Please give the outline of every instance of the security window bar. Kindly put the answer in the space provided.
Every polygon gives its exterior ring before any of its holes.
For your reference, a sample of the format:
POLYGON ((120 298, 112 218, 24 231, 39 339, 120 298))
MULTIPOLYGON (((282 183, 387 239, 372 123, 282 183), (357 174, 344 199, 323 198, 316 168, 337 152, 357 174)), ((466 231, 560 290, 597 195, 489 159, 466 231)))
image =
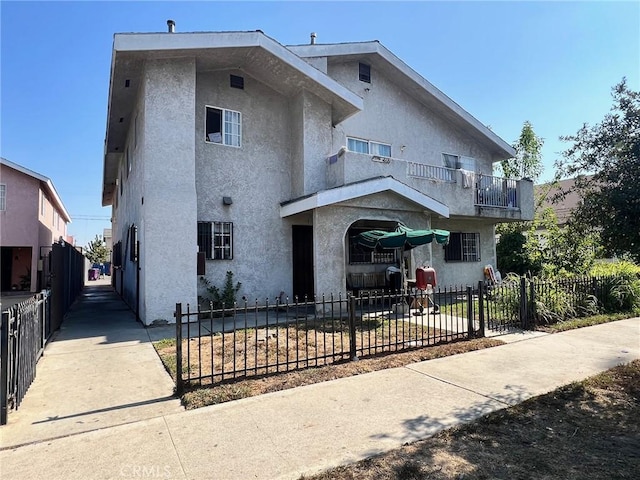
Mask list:
POLYGON ((241 147, 241 113, 235 111, 206 106, 205 125, 205 141, 209 143, 215 143, 237 147, 241 147))
POLYGON ((444 248, 445 252, 445 261, 450 262, 476 262, 481 260, 480 255, 480 237, 479 233, 455 233, 451 232, 449 242, 444 248))
POLYGON ((129 258, 131 262, 138 262, 138 235, 137 228, 134 224, 130 228, 130 233, 129 237, 130 243, 130 248, 129 250, 130 254, 130 258, 129 258))
POLYGON ((198 222, 198 251, 204 253, 206 259, 215 260, 229 260, 233 259, 233 222, 198 222))
POLYGON ((363 63, 359 63, 359 80, 363 82, 370 83, 371 83, 371 74, 370 65, 363 63))

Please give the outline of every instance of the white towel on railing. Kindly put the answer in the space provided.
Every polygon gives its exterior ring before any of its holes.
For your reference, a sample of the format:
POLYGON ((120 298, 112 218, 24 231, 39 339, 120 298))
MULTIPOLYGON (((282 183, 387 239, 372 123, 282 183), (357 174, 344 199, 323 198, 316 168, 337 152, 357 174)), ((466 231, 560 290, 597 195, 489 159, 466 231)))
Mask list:
POLYGON ((461 170, 462 178, 463 188, 471 188, 473 184, 473 172, 467 171, 465 170, 461 170))

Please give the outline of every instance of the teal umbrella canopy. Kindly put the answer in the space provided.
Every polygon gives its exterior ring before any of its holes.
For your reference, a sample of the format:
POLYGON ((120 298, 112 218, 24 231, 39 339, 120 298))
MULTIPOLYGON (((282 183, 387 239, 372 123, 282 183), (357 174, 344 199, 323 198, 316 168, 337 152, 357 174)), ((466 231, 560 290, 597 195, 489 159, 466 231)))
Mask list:
POLYGON ((373 249, 380 250, 403 248, 405 250, 409 250, 418 246, 430 243, 435 240, 439 244, 447 244, 449 240, 450 232, 445 230, 434 229, 420 230, 414 230, 402 224, 398 224, 394 232, 390 232, 379 230, 372 230, 360 233, 355 238, 357 243, 362 246, 373 249))

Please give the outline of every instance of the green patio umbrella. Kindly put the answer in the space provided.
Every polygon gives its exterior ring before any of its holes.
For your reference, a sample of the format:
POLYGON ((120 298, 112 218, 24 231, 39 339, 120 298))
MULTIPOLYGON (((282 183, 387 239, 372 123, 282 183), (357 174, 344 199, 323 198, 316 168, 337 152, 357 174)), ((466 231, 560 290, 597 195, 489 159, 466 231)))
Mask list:
MULTIPOLYGON (((401 250, 401 256, 407 251, 419 246, 427 244, 435 241, 440 244, 446 245, 449 241, 450 231, 436 229, 414 230, 398 222, 395 231, 390 232, 379 230, 371 230, 363 232, 355 236, 356 243, 360 245, 377 251, 393 249, 401 250)), ((404 268, 402 270, 402 283, 404 286, 405 281, 404 268)))
POLYGON ((358 244, 365 247, 378 250, 397 249, 401 248, 405 251, 409 250, 415 247, 430 243, 435 240, 437 243, 445 245, 449 242, 450 231, 436 229, 414 230, 400 223, 399 222, 394 232, 390 232, 379 230, 371 230, 360 233, 355 238, 358 244))

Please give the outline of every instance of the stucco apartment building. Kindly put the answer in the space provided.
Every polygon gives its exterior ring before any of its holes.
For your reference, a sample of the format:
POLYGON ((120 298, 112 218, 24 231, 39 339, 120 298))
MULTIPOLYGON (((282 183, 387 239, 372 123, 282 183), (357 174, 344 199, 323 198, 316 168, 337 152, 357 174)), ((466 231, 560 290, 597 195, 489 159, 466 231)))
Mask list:
POLYGON ((171 321, 176 301, 195 305, 201 288, 198 275, 204 274, 214 285, 222 285, 228 270, 243 285, 237 296, 261 302, 268 298, 347 293, 355 273, 382 272, 397 260, 395 252, 365 252, 351 241, 358 232, 371 229, 393 230, 399 222, 413 229, 437 228, 451 231, 449 246, 427 245, 412 250, 405 261, 410 271, 426 263, 436 268, 440 284, 472 284, 483 278, 483 265, 495 263, 494 226, 500 222, 533 219, 533 185, 529 180, 509 181, 491 176, 493 163, 514 156, 513 148, 378 42, 315 44, 284 46, 260 31, 242 32, 174 33, 172 24, 167 33, 115 34, 113 45, 103 177, 103 205, 113 207, 114 285, 147 325, 155 321, 171 321))
POLYGON ((0 207, 1 291, 29 291, 34 292, 46 287, 48 266, 44 259, 49 252, 53 243, 62 239, 72 244, 73 239, 67 235, 67 226, 71 219, 51 180, 47 177, 8 160, 0 157, 0 207))

